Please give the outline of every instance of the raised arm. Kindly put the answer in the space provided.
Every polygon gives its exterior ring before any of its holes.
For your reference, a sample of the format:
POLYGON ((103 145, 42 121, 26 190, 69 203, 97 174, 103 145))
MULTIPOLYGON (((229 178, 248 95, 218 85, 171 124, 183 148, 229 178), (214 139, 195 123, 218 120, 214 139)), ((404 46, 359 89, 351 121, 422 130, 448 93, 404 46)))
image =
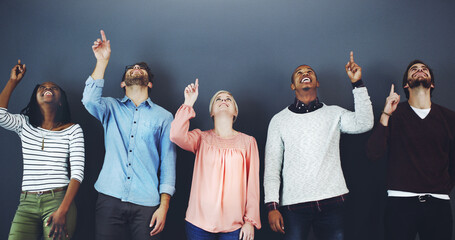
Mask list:
POLYGON ((101 39, 98 38, 93 44, 92 49, 97 60, 95 68, 91 76, 87 80, 85 84, 82 101, 84 105, 88 112, 99 120, 104 121, 105 117, 108 112, 108 109, 102 97, 102 90, 104 86, 104 74, 110 58, 111 49, 110 46, 110 40, 107 40, 106 36, 103 30, 101 30, 101 39))
POLYGON ((19 83, 24 76, 26 71, 26 67, 25 64, 21 64, 21 60, 18 60, 18 64, 17 64, 13 67, 11 71, 10 78, 2 92, 0 94, 0 107, 4 108, 8 108, 8 105, 11 95, 15 88, 19 83))
POLYGON ((354 88, 353 90, 354 96, 354 103, 355 111, 353 112, 345 110, 345 111, 341 116, 340 123, 340 127, 341 131, 345 133, 356 134, 365 132, 371 130, 374 124, 374 117, 373 113, 372 104, 366 88, 364 86, 362 80, 362 75, 361 68, 354 60, 354 56, 352 50, 350 53, 350 59, 345 68, 347 74, 354 88))
POLYGON ((104 79, 104 74, 108 64, 110 57, 111 51, 110 44, 110 40, 107 40, 106 36, 103 30, 100 30, 101 38, 101 39, 98 38, 94 43, 92 47, 92 49, 97 60, 97 62, 94 70, 92 74, 92 78, 96 80, 99 79, 104 79))
POLYGON ((189 131, 189 120, 195 117, 193 106, 198 96, 198 78, 195 82, 189 85, 185 89, 184 93, 185 99, 184 104, 180 107, 175 116, 175 118, 171 125, 170 136, 171 141, 173 142, 183 149, 195 153, 197 150, 200 142, 201 132, 198 128, 192 131, 189 131))
POLYGON ((393 112, 395 111, 400 100, 400 96, 394 92, 394 86, 392 83, 391 89, 389 95, 386 99, 385 107, 381 114, 379 122, 375 127, 366 145, 367 149, 366 153, 369 159, 375 160, 379 159, 384 156, 387 150, 388 145, 389 129, 389 120, 393 112))

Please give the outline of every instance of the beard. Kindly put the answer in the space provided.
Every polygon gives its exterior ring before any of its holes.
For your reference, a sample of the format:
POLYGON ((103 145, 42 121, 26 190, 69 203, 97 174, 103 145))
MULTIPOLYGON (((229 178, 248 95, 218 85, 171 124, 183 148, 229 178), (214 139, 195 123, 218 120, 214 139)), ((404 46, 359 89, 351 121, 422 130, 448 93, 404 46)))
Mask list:
POLYGON ((425 88, 430 88, 432 83, 430 78, 425 78, 409 79, 408 77, 408 84, 410 89, 415 88, 421 86, 425 88))
POLYGON ((147 86, 148 82, 148 78, 145 76, 135 76, 133 77, 129 76, 125 76, 125 82, 126 86, 138 85, 139 86, 147 86))

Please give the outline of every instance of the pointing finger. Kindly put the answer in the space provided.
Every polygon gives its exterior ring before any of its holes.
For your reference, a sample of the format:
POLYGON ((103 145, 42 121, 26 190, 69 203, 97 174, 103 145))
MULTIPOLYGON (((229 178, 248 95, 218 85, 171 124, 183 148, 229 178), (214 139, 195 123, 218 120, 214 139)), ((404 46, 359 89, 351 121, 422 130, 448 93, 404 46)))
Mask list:
POLYGON ((352 52, 351 50, 350 55, 350 62, 354 62, 353 50, 352 52))
POLYGON ((100 31, 102 38, 102 39, 104 43, 107 39, 104 31, 102 30, 100 30, 100 31))
POLYGON ((199 84, 198 82, 198 78, 196 78, 195 83, 196 88, 198 88, 199 84))
POLYGON ((390 94, 388 95, 393 95, 394 91, 394 84, 392 84, 391 87, 390 94))

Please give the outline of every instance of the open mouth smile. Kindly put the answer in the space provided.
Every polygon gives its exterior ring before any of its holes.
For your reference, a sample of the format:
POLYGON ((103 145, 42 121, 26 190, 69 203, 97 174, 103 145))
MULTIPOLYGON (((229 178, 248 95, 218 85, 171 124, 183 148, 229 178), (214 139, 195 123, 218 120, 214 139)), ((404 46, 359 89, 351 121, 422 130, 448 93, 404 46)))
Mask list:
POLYGON ((53 96, 53 93, 50 91, 45 91, 43 95, 44 96, 53 96))
POLYGON ((310 83, 311 81, 311 79, 307 77, 304 77, 306 78, 301 79, 300 83, 310 83))

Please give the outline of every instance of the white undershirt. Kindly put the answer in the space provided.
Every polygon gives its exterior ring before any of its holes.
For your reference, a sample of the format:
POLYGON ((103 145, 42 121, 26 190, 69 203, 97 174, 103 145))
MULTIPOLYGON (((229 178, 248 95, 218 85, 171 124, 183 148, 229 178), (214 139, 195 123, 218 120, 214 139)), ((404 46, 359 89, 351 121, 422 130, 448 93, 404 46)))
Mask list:
POLYGON ((426 109, 422 109, 416 108, 411 106, 411 107, 418 116, 422 119, 424 119, 429 113, 431 109, 431 108, 426 109))
MULTIPOLYGON (((450 199, 449 195, 444 194, 424 193, 417 193, 402 191, 392 190, 388 190, 387 192, 389 197, 414 197, 426 195, 430 195, 435 198, 446 200, 450 200, 450 199)), ((422 119, 424 119, 429 113, 431 109, 431 108, 426 109, 422 109, 416 108, 411 106, 411 107, 416 114, 422 119)))

